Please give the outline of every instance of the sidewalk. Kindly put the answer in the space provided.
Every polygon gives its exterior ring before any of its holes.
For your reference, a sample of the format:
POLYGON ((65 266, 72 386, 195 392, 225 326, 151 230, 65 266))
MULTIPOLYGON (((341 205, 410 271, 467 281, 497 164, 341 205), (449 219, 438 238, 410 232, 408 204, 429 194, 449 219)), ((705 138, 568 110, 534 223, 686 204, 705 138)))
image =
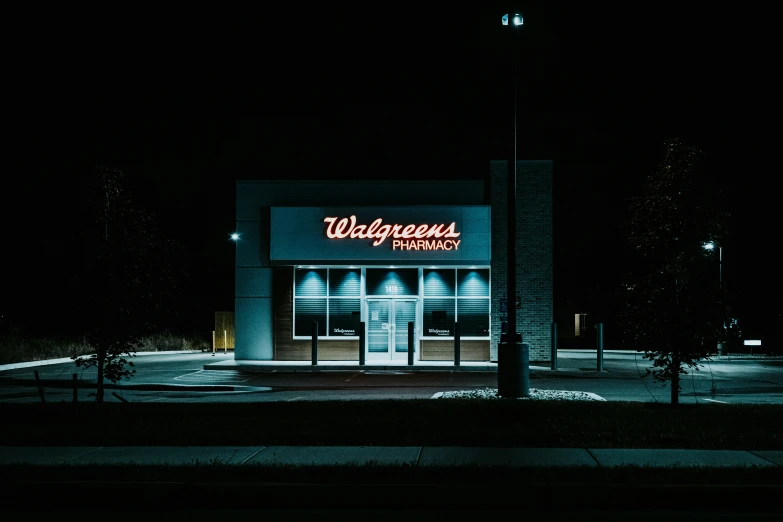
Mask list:
POLYGON ((462 447, 380 446, 263 446, 251 447, 217 446, 52 447, 18 447, 0 446, 0 465, 20 464, 35 465, 89 465, 104 464, 169 465, 184 466, 196 464, 258 465, 267 466, 291 465, 298 466, 384 465, 389 466, 450 467, 469 466, 516 467, 612 467, 634 466, 658 468, 680 467, 684 468, 767 467, 783 466, 783 450, 769 451, 658 449, 513 448, 462 447))

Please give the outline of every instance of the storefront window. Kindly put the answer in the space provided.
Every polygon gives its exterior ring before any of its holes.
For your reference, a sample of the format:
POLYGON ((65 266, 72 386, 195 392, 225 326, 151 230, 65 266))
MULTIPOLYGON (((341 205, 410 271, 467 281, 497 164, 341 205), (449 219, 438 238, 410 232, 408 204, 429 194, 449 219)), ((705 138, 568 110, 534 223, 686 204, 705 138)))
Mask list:
POLYGON ((455 307, 455 302, 454 298, 425 298, 423 302, 423 336, 450 336, 454 335, 455 307))
POLYGON ((349 336, 357 336, 360 317, 361 273, 359 269, 309 269, 299 268, 295 270, 294 287, 294 337, 312 336, 312 321, 318 321, 318 336, 334 336, 338 337, 349 336))
POLYGON ((490 293, 489 282, 489 269, 458 269, 457 274, 457 315, 460 326, 460 336, 474 336, 478 337, 489 336, 490 293))
POLYGON ((460 327, 460 336, 477 336, 481 337, 489 335, 489 314, 490 312, 489 299, 471 299, 461 298, 457 300, 457 314, 460 327))
POLYGON ((489 337, 490 314, 489 269, 424 269, 423 274, 424 283, 423 300, 423 337, 450 337, 454 335, 454 321, 460 324, 460 337, 489 337))
MULTIPOLYGON (((460 324, 460 336, 485 338, 489 336, 490 320, 490 306, 489 269, 422 269, 423 280, 421 308, 423 337, 453 337, 455 320, 460 324)), ((310 337, 312 333, 312 321, 318 321, 318 337, 357 337, 362 307, 362 278, 360 269, 332 268, 296 268, 294 280, 294 337, 310 337)), ((366 296, 419 296, 419 268, 388 269, 384 268, 366 268, 366 296)))
POLYGON ((489 269, 460 269, 457 271, 458 277, 458 297, 484 297, 489 298, 489 269))
POLYGON ((339 299, 329 298, 329 319, 328 324, 329 332, 328 336, 359 336, 358 330, 360 321, 360 299, 339 299))
POLYGON ((359 297, 361 294, 361 273, 359 269, 329 269, 328 273, 329 277, 329 297, 359 297))

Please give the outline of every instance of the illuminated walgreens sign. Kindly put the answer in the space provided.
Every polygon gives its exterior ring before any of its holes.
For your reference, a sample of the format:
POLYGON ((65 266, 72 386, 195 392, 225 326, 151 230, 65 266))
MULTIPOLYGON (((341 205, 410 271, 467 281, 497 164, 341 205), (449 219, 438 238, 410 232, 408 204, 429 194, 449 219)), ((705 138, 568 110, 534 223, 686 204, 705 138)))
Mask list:
POLYGON ((326 234, 328 238, 333 239, 357 238, 362 239, 375 239, 372 246, 380 246, 387 238, 391 238, 392 250, 457 250, 461 240, 439 238, 458 238, 461 233, 456 231, 456 223, 433 225, 424 224, 420 225, 410 224, 404 226, 397 224, 383 224, 380 218, 376 219, 369 225, 356 225, 356 216, 352 214, 349 218, 325 217, 323 222, 328 223, 326 234))

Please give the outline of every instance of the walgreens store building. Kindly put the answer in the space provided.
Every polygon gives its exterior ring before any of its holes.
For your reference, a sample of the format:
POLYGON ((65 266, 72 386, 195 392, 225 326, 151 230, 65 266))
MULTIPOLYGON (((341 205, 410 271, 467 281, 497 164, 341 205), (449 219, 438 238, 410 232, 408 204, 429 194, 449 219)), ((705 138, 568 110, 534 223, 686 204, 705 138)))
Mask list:
POLYGON ((552 161, 519 161, 517 169, 517 279, 520 293, 510 307, 506 303, 506 161, 492 161, 487 181, 236 181, 237 233, 235 280, 235 360, 310 360, 313 324, 318 323, 318 360, 359 361, 361 349, 367 361, 408 361, 408 322, 414 322, 414 361, 448 361, 454 358, 454 323, 458 321, 462 361, 497 361, 497 346, 506 313, 516 312, 519 328, 530 347, 531 361, 548 361, 552 310, 552 161), (365 323, 365 346, 360 346, 359 327, 365 323))

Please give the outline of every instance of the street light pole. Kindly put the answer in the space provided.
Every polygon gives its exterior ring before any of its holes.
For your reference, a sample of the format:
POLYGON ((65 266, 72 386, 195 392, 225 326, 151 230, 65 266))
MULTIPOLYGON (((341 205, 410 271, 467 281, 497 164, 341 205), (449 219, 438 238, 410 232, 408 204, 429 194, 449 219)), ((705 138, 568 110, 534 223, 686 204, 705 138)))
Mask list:
MULTIPOLYGON (((722 245, 717 245, 719 252, 719 291, 723 291, 722 276, 722 245)), ((703 248, 708 251, 713 251, 716 245, 713 241, 709 241, 703 244, 703 248)), ((723 343, 717 343, 717 355, 724 355, 724 348, 723 343)), ((726 327, 724 322, 724 328, 726 327)))
POLYGON ((505 398, 529 397, 528 374, 528 353, 520 335, 518 340, 518 332, 516 312, 517 281, 516 274, 517 263, 516 248, 516 207, 517 133, 517 69, 515 52, 517 48, 518 29, 523 23, 522 16, 516 11, 502 17, 502 24, 510 26, 510 53, 513 93, 513 123, 512 142, 510 147, 507 168, 507 295, 506 301, 507 323, 505 342, 502 335, 498 348, 498 394, 505 398))
POLYGON ((513 123, 512 141, 509 153, 507 168, 507 306, 508 315, 507 320, 507 335, 508 342, 513 344, 516 339, 517 328, 516 313, 516 298, 517 292, 516 269, 516 178, 517 156, 517 107, 516 103, 517 93, 517 71, 514 53, 517 46, 517 27, 512 19, 509 23, 510 27, 512 73, 513 123))

